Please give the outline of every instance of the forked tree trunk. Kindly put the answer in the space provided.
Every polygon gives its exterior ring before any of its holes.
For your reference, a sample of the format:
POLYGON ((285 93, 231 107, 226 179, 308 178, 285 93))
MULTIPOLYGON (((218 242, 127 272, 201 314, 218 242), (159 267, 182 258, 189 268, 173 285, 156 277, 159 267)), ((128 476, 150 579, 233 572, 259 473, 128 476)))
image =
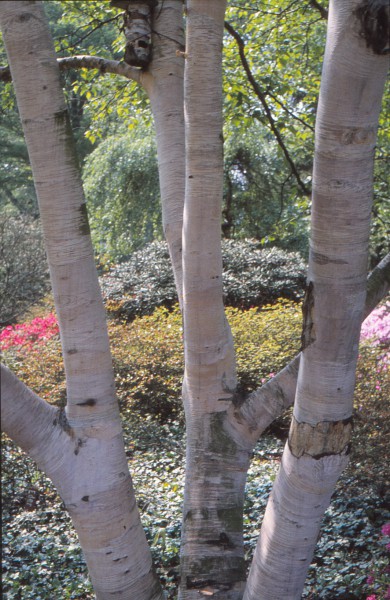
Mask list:
POLYGON ((99 288, 79 170, 68 116, 61 86, 55 52, 41 3, 25 1, 0 3, 1 24, 36 186, 57 314, 59 322, 67 385, 67 407, 53 416, 53 408, 38 400, 25 386, 16 384, 10 372, 4 371, 2 417, 3 429, 27 450, 31 450, 39 465, 53 481, 65 503, 79 536, 97 598, 142 598, 146 600, 162 598, 160 587, 153 571, 150 551, 141 525, 125 454, 106 326, 105 313, 99 288), (28 399, 37 410, 22 414, 16 422, 12 402, 19 405, 28 399))
POLYGON ((332 1, 330 5, 327 39, 317 120, 313 183, 313 199, 308 284, 304 308, 303 349, 301 356, 293 418, 279 473, 267 507, 244 598, 248 600, 299 600, 316 543, 323 514, 328 505, 337 480, 348 459, 351 430, 352 406, 360 328, 365 303, 372 188, 373 161, 378 119, 388 62, 386 57, 376 55, 366 44, 360 33, 360 25, 355 12, 360 3, 355 0, 332 1))
MULTIPOLYGON (((150 96, 156 126, 164 225, 181 298, 181 232, 185 181, 184 248, 184 293, 181 303, 184 315, 186 366, 184 396, 187 425, 187 466, 182 543, 181 599, 213 596, 230 600, 242 599, 245 576, 243 555, 242 518, 245 479, 251 451, 262 430, 292 402, 298 359, 262 389, 243 401, 237 399, 233 344, 222 306, 220 231, 222 180, 221 52, 225 1, 189 0, 187 49, 180 55, 182 35, 181 0, 160 1, 156 14, 154 58, 148 71, 138 72, 110 62, 109 68, 142 83, 150 96), (186 153, 184 149, 182 79, 186 62, 186 153)), ((2 2, 0 6, 11 65, 37 186, 61 331, 69 394, 67 413, 57 412, 20 383, 6 368, 3 373, 2 424, 11 437, 32 455, 56 484, 75 521, 98 598, 154 599, 162 596, 151 569, 150 555, 140 523, 124 453, 103 312, 93 261, 84 204, 51 45, 43 28, 39 4, 31 2, 2 2), (23 54, 27 42, 34 54, 23 54)), ((331 9, 330 30, 318 127, 311 265, 304 349, 293 427, 250 576, 246 598, 299 598, 321 516, 346 456, 357 338, 364 299, 365 276, 364 247, 367 241, 370 186, 370 173, 366 169, 373 150, 381 80, 377 60, 349 28, 356 2, 347 1, 331 9), (342 103, 331 104, 340 98, 341 81, 346 88, 342 103), (317 373, 313 386, 310 377, 311 368, 317 373), (286 520, 293 506, 293 520, 286 520)), ((96 69, 96 58, 84 57, 96 69)))

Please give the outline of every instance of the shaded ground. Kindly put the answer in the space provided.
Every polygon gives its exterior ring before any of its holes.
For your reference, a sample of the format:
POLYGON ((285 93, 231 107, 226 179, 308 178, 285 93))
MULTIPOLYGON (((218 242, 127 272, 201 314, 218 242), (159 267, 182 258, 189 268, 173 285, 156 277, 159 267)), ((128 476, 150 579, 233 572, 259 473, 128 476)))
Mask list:
MULTIPOLYGON (((385 347, 363 345, 360 351, 354 414, 355 426, 350 463, 339 482, 326 515, 303 597, 310 600, 362 600, 375 593, 375 600, 385 600, 388 576, 385 572, 388 554, 385 546, 390 540, 381 535, 381 526, 390 521, 389 460, 390 424, 389 413, 390 381, 385 347)), ((94 597, 85 573, 84 562, 77 540, 61 502, 47 479, 35 469, 33 462, 22 454, 10 441, 3 437, 2 488, 3 512, 3 599, 44 600, 54 598, 88 600, 94 597)), ((123 407, 125 433, 129 463, 135 482, 143 522, 160 576, 173 600, 178 579, 178 572, 181 508, 184 474, 183 469, 184 451, 183 428, 177 421, 160 424, 151 416, 142 416, 136 413, 129 419, 129 410, 123 407)), ((245 518, 246 557, 249 563, 256 541, 261 519, 278 467, 283 446, 288 430, 288 415, 276 422, 258 444, 248 478, 245 518)))

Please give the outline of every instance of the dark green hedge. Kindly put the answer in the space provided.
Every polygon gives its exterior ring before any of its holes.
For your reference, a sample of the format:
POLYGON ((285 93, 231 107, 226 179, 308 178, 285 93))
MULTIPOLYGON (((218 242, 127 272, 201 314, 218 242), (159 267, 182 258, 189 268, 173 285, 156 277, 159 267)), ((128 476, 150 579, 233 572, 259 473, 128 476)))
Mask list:
MULTIPOLYGON (((262 249, 259 243, 253 240, 226 240, 222 242, 224 299, 227 306, 243 308, 258 307, 275 302, 279 297, 297 301, 303 296, 306 268, 303 260, 298 253, 287 252, 278 248, 262 249)), ((121 316, 130 320, 137 316, 151 314, 156 307, 163 306, 169 309, 176 303, 177 299, 167 245, 163 242, 153 242, 140 251, 135 252, 130 260, 112 268, 108 274, 102 276, 101 282, 108 310, 117 316, 121 316)))

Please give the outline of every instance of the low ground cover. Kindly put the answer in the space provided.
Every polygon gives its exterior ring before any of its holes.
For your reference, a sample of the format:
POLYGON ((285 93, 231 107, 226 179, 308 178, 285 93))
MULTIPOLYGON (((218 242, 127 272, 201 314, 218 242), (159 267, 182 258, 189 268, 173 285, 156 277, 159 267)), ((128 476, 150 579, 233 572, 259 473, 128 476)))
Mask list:
MULTIPOLYGON (((390 527, 387 450, 390 440, 389 410, 390 384, 388 361, 390 335, 388 306, 386 311, 374 314, 371 326, 365 325, 359 358, 355 399, 355 429, 350 464, 341 477, 324 521, 303 598, 310 600, 384 600, 389 598, 389 575, 387 563, 390 527)), ((129 464, 135 483, 139 507, 158 571, 173 600, 178 577, 181 507, 184 476, 184 430, 179 406, 182 354, 180 330, 181 320, 177 310, 160 309, 151 315, 126 324, 114 319, 109 324, 129 464)), ((50 483, 9 439, 3 436, 2 490, 3 510, 3 597, 7 599, 42 599, 57 598, 90 600, 93 596, 76 536, 61 501, 50 483)), ((230 308, 229 317, 236 340, 239 375, 248 390, 270 377, 293 356, 299 347, 300 306, 284 301, 276 305, 245 311, 230 308)), ((16 330, 19 343, 5 350, 4 359, 35 391, 51 402, 64 404, 65 386, 58 334, 42 336, 30 324, 16 330)), ((255 545, 262 516, 278 467, 288 427, 288 417, 278 421, 260 441, 256 449, 248 477, 244 524, 246 556, 249 564, 255 545)), ((47 328, 46 315, 41 315, 43 326, 47 328)))

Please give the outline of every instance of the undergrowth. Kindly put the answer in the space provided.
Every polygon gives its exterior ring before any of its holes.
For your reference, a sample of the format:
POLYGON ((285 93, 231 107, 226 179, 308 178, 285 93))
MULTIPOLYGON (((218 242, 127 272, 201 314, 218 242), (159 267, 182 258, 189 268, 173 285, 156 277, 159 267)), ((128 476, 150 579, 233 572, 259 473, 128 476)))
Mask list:
MULTIPOLYGON (((115 319, 109 323, 128 460, 137 491, 137 501, 159 575, 172 600, 178 583, 179 550, 184 472, 184 432, 179 401, 182 366, 181 319, 177 310, 160 309, 151 315, 125 325, 115 319)), ((389 410, 390 384, 388 369, 388 338, 378 344, 368 341, 362 343, 358 364, 354 414, 355 426, 350 463, 340 479, 325 517, 303 596, 306 600, 384 600, 388 598, 388 532, 390 496, 388 486, 389 474, 386 453, 390 440, 389 410)), ((90 600, 93 596, 78 541, 62 503, 49 481, 11 441, 3 435, 2 491, 3 513, 3 599, 44 600, 55 598, 90 600)), ((230 308, 228 313, 236 341, 239 375, 248 390, 270 377, 296 353, 299 344, 300 308, 289 302, 281 302, 277 306, 243 312, 230 308)), ((244 522, 245 553, 249 565, 256 542, 262 516, 279 464, 287 430, 287 420, 284 416, 258 443, 248 475, 244 522)), ((7 350, 3 358, 41 396, 58 405, 65 402, 66 394, 58 335, 32 345, 7 350)))

